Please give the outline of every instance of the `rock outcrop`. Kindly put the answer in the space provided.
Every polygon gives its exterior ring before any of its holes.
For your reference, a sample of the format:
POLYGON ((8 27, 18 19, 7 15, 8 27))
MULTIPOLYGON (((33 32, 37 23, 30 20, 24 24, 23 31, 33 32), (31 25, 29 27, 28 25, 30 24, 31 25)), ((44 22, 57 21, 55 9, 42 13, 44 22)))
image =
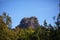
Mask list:
POLYGON ((37 19, 34 15, 34 17, 27 18, 23 18, 18 26, 18 27, 22 28, 26 28, 30 27, 35 28, 39 26, 39 24, 37 19))

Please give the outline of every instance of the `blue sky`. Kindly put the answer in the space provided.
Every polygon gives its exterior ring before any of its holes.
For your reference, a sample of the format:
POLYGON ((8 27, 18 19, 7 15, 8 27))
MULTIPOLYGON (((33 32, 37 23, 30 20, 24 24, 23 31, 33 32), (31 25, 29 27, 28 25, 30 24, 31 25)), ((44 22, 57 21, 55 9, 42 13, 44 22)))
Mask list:
POLYGON ((58 15, 59 11, 58 12, 59 7, 58 9, 59 0, 0 0, 0 15, 4 12, 5 12, 9 15, 11 16, 12 20, 12 24, 13 28, 19 24, 22 18, 27 17, 36 16, 38 19, 40 24, 43 25, 43 21, 46 19, 49 25, 50 22, 53 26, 54 25, 54 21, 53 21, 52 17, 58 15))

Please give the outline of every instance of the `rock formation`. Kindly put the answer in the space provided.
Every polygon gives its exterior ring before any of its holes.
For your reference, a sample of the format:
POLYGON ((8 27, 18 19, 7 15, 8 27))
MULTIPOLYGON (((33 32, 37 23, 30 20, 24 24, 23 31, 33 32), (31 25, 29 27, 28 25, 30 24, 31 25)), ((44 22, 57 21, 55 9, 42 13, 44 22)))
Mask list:
POLYGON ((22 28, 26 28, 30 27, 35 28, 39 26, 39 24, 37 19, 34 15, 33 17, 25 18, 23 18, 18 26, 18 27, 22 28))

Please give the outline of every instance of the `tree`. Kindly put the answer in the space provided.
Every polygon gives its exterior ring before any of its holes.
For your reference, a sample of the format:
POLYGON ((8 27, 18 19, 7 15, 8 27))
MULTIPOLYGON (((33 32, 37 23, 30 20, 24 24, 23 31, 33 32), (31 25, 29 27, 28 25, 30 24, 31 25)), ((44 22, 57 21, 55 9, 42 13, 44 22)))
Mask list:
POLYGON ((55 20, 56 27, 57 27, 59 28, 55 30, 55 36, 57 37, 54 37, 58 40, 60 40, 60 12, 57 17, 55 17, 56 22, 55 20))
POLYGON ((2 19, 6 25, 10 28, 11 28, 12 24, 11 17, 10 16, 5 13, 7 12, 3 12, 2 17, 1 15, 2 19))
POLYGON ((57 21, 55 22, 58 27, 60 27, 60 12, 57 17, 57 21))
POLYGON ((45 19, 44 22, 44 26, 47 27, 47 23, 45 19))
POLYGON ((17 36, 16 32, 8 28, 6 24, 5 24, 1 18, 0 19, 0 40, 17 40, 17 36))
POLYGON ((55 21, 56 19, 55 23, 59 30, 60 28, 60 12, 57 17, 53 18, 55 21))

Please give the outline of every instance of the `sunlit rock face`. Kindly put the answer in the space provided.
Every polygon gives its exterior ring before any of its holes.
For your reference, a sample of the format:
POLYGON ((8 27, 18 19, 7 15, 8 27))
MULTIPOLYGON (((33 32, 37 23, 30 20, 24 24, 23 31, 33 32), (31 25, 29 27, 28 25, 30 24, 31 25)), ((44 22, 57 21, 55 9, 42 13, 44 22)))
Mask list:
POLYGON ((19 25, 18 26, 18 27, 23 28, 29 28, 27 27, 35 28, 39 26, 39 24, 37 19, 34 15, 34 17, 31 17, 27 18, 27 17, 22 19, 19 25))

